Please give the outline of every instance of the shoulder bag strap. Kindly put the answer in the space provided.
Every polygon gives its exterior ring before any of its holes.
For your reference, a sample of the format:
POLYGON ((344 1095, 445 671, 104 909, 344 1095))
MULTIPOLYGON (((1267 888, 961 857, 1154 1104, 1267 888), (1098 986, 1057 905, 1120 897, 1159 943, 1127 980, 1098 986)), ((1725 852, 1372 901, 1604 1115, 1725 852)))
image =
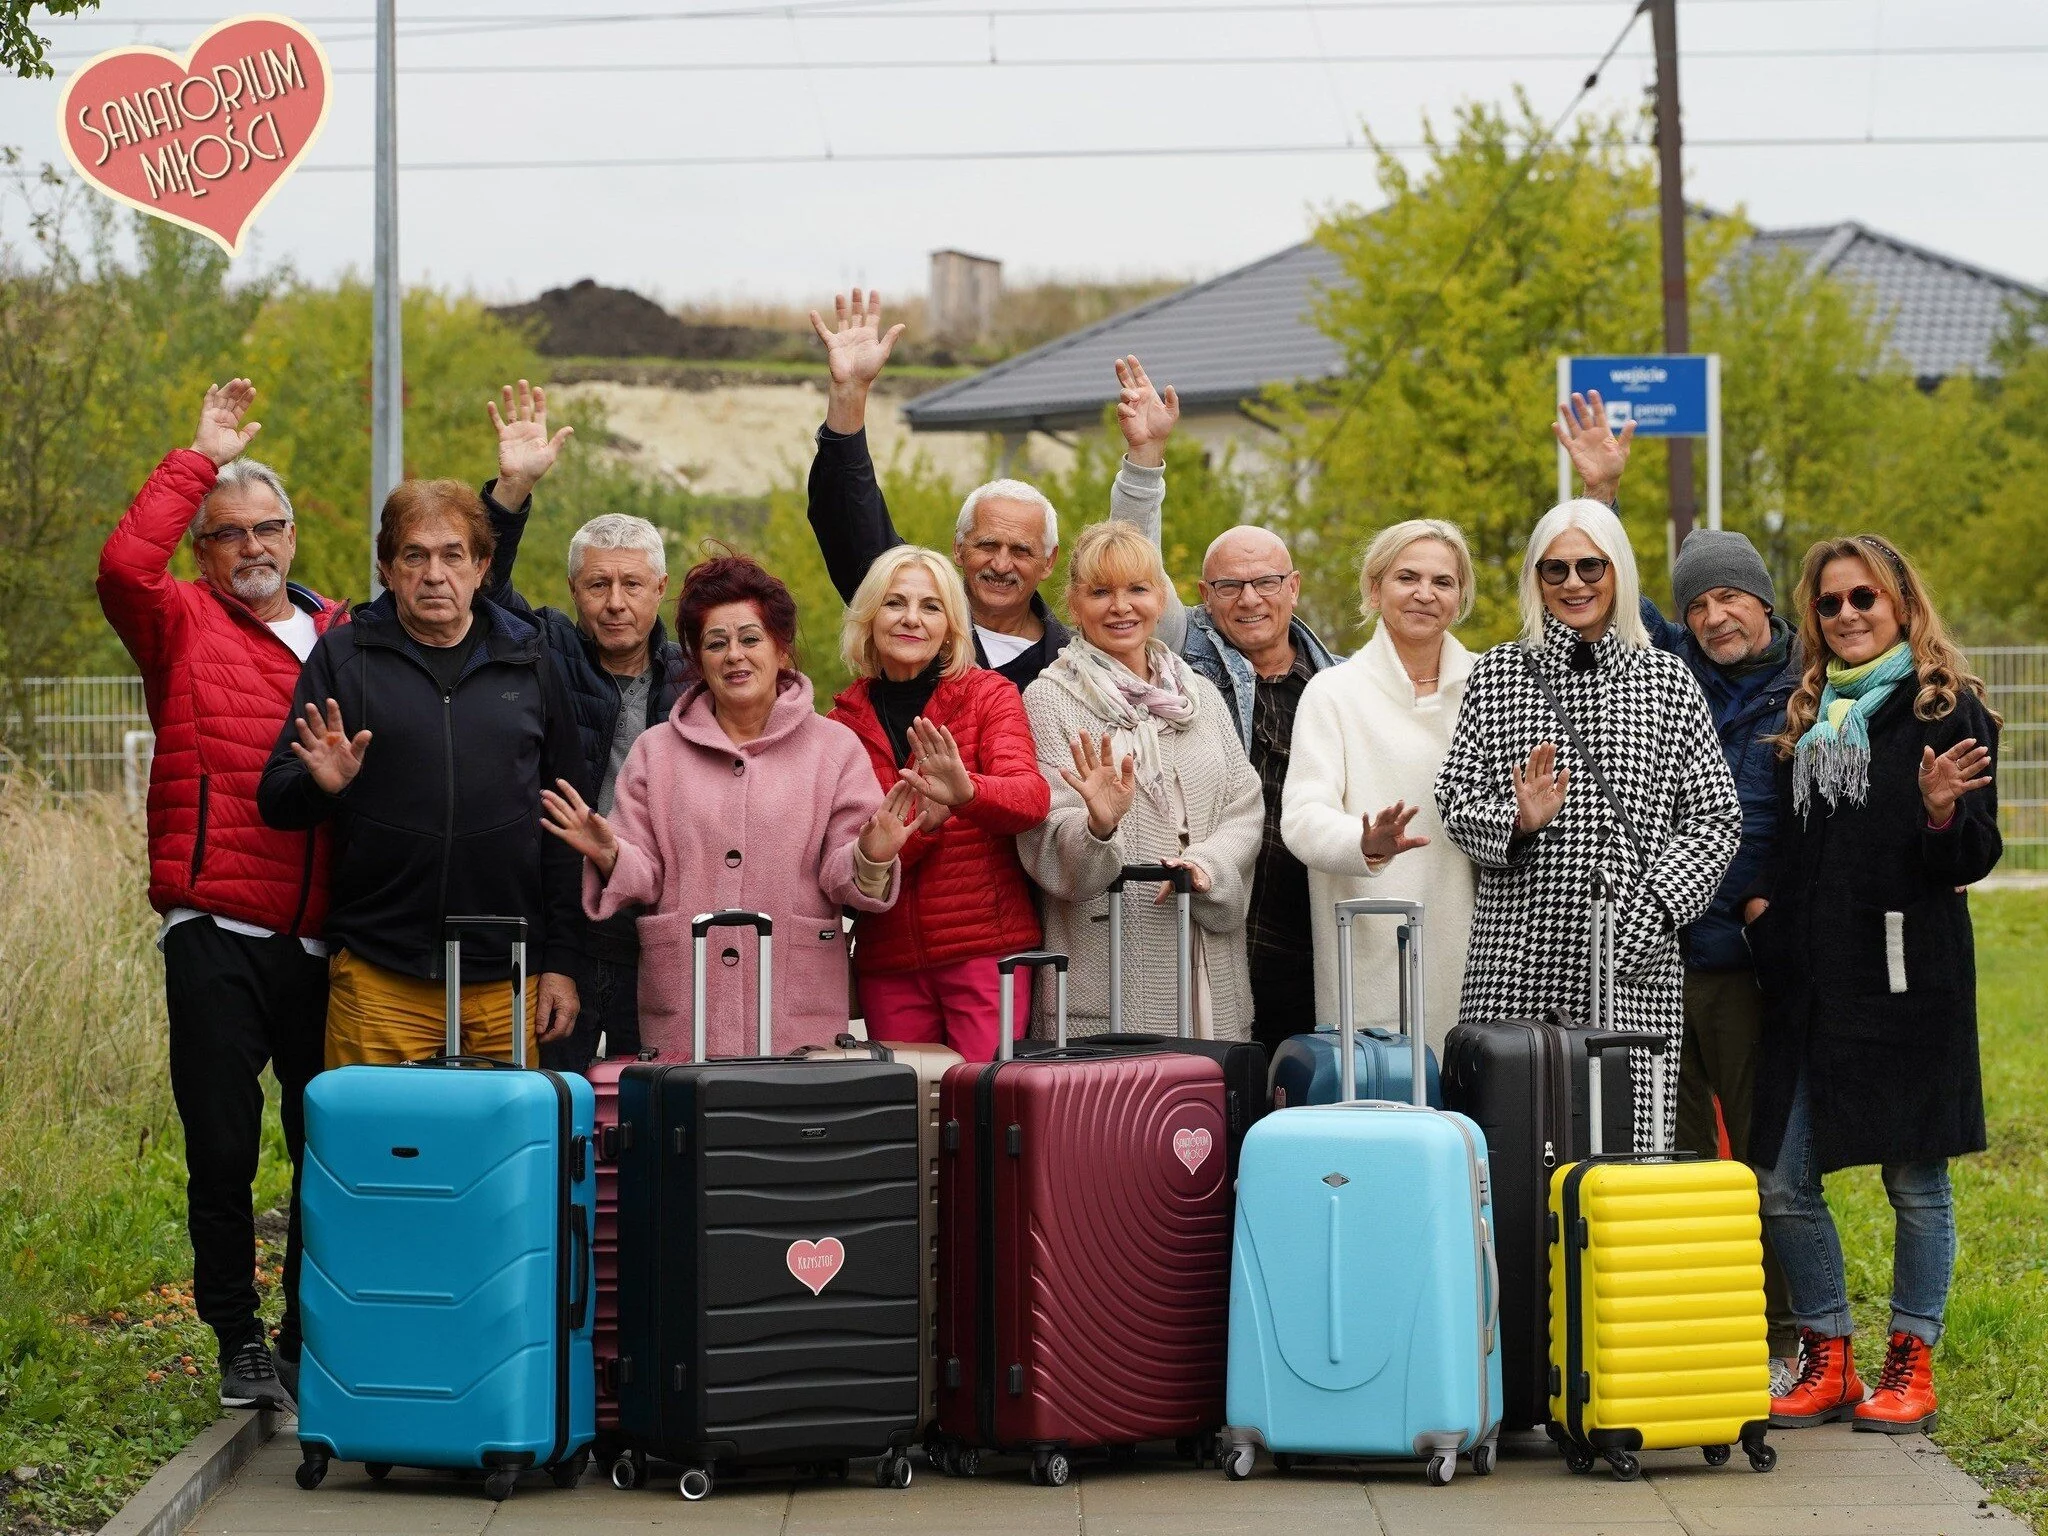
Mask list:
POLYGON ((1604 772, 1599 761, 1585 741, 1531 652, 1522 646, 1521 656, 1529 675, 1543 695, 1555 716, 1563 726, 1570 743, 1588 768, 1608 803, 1623 833, 1642 866, 1647 868, 1649 862, 1632 820, 1604 772))

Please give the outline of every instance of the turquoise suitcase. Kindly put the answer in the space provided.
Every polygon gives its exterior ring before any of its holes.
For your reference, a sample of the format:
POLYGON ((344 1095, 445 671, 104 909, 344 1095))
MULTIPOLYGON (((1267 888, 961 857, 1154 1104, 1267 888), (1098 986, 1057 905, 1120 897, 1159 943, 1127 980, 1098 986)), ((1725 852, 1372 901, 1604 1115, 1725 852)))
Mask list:
MULTIPOLYGON (((1341 1051, 1343 1102, 1270 1113, 1247 1133, 1240 1165, 1229 1313, 1224 1471, 1232 1480, 1250 1476, 1262 1445, 1281 1467, 1305 1457, 1420 1459, 1433 1486, 1450 1483, 1462 1453, 1480 1476, 1493 1471, 1501 1413, 1498 1288, 1485 1138, 1471 1119, 1417 1102, 1356 1101, 1355 1058, 1341 1051)), ((1413 1053, 1412 1088, 1426 1083, 1419 1002, 1423 996, 1421 904, 1360 899, 1337 903, 1341 1032, 1352 1034, 1351 924, 1359 915, 1398 915, 1403 1024, 1413 1053)))
POLYGON ((319 1074, 308 1087, 302 1203, 305 1243, 301 1288, 304 1335, 299 1398, 300 1488, 319 1487, 331 1461, 356 1461, 380 1481, 394 1466, 483 1470, 490 1498, 508 1497, 521 1470, 544 1467, 559 1486, 574 1486, 595 1433, 591 1236, 594 1207, 594 1091, 583 1077, 525 1068, 525 925, 522 920, 453 918, 448 922, 449 1049, 445 1056, 402 1066, 350 1066, 319 1074), (459 1055, 459 933, 486 927, 513 929, 515 1065, 459 1055))

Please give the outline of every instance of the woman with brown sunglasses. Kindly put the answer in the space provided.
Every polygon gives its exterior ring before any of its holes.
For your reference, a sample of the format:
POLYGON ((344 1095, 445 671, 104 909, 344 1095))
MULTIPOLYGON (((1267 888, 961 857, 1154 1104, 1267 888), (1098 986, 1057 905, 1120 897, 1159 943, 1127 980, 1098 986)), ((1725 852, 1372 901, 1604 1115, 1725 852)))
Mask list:
POLYGON ((1999 723, 1911 564, 1884 538, 1864 535, 1816 544, 1806 556, 1797 592, 1806 667, 1778 741, 1781 812, 1773 863, 1743 911, 1766 1005, 1750 1142, 1773 1246, 1784 1268, 1801 1341, 1801 1371, 1790 1393, 1773 1400, 1772 1423, 1794 1428, 1852 1417, 1856 1429, 1898 1434, 1931 1432, 1937 1410, 1929 1354, 1940 1338, 1956 1245, 1947 1159, 1986 1148, 1976 1026, 1974 946, 1965 888, 1990 872, 2002 852, 1993 775, 1999 723), (1822 1193, 1824 1172, 1877 1163, 1895 1216, 1891 1335, 1882 1371, 1868 1398, 1851 1356, 1851 1323, 1841 1242, 1822 1193))

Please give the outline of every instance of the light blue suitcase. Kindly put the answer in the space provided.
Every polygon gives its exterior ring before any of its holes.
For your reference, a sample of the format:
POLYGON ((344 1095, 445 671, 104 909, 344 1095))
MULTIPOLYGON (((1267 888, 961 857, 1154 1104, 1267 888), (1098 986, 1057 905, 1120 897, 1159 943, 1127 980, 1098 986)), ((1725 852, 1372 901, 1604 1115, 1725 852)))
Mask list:
MULTIPOLYGON (((1481 1476, 1493 1471, 1501 1414, 1498 1296, 1486 1147, 1478 1127, 1465 1116, 1413 1104, 1355 1100, 1354 1058, 1342 1052, 1344 1102, 1268 1114, 1247 1133, 1240 1164, 1230 1303, 1224 1470, 1232 1480, 1250 1475, 1261 1445, 1282 1465, 1308 1456, 1424 1459, 1430 1484, 1449 1484, 1462 1452, 1481 1476)), ((1399 915, 1403 1022, 1416 1060, 1410 1083, 1423 1083, 1421 904, 1361 899, 1337 903, 1341 1032, 1352 1033, 1351 924, 1358 915, 1399 915)))
POLYGON ((517 919, 450 918, 446 946, 450 1025, 447 1057, 401 1066, 350 1066, 319 1074, 307 1088, 301 1295, 304 1335, 299 1398, 300 1488, 318 1487, 331 1460, 359 1461, 380 1481, 395 1466, 484 1470, 490 1498, 509 1497, 520 1469, 546 1468, 558 1486, 574 1486, 595 1433, 591 1243, 594 1203, 594 1091, 582 1076, 525 1069, 525 923, 517 919), (460 932, 511 929, 516 1065, 459 1055, 460 932))

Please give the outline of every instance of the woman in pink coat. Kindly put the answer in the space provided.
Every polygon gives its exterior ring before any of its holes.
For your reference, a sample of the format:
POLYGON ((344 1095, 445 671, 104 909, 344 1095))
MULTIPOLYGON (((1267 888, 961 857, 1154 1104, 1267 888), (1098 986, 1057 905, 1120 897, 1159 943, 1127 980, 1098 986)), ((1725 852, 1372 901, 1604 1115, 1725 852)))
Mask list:
MULTIPOLYGON (((814 713, 812 686, 793 666, 796 605, 785 585, 751 559, 728 555, 701 563, 686 576, 674 626, 693 680, 662 725, 642 733, 618 776, 612 817, 599 816, 565 780, 544 797, 549 829, 585 855, 585 910, 600 921, 632 903, 639 905, 641 1042, 670 1060, 691 1060, 692 916, 716 909, 763 911, 773 919, 773 1050, 830 1042, 847 1027, 847 951, 839 909, 882 911, 894 904, 900 883, 899 852, 921 807, 908 785, 882 795, 864 747, 848 728, 814 713)), ((708 1048, 712 1057, 755 1052, 757 941, 752 929, 712 929, 706 979, 708 1048)))

